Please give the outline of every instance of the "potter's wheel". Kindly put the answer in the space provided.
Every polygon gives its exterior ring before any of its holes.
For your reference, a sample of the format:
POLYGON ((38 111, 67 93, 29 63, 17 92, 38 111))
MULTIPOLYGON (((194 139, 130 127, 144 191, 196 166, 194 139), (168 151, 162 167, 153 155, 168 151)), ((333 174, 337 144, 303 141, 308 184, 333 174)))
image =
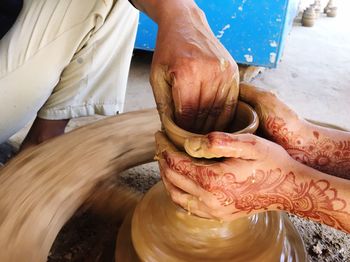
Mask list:
MULTIPOLYGON (((61 228, 74 213, 89 197, 99 183, 128 168, 150 161, 154 155, 154 134, 159 128, 159 122, 155 109, 124 114, 113 118, 108 118, 79 129, 20 154, 1 170, 0 181, 1 193, 0 204, 1 208, 0 239, 0 260, 6 262, 18 261, 45 262, 51 246, 61 228), (39 188, 48 188, 51 190, 36 190, 39 188), (45 211, 45 216, 40 215, 45 211)), ((245 220, 236 220, 232 228, 239 231, 224 233, 232 227, 217 222, 199 222, 197 217, 189 216, 182 210, 177 208, 166 196, 160 184, 148 192, 143 200, 149 200, 140 202, 134 215, 140 217, 138 224, 133 223, 133 231, 149 230, 149 235, 140 235, 141 244, 131 241, 131 225, 129 225, 131 218, 125 219, 118 238, 117 253, 120 262, 137 261, 128 255, 134 246, 144 261, 185 261, 175 256, 177 253, 181 256, 190 252, 189 261, 196 261, 205 249, 205 257, 201 260, 208 261, 210 254, 227 253, 209 249, 203 244, 199 245, 196 237, 208 236, 208 232, 219 232, 220 239, 213 241, 212 235, 208 242, 225 247, 231 245, 239 257, 249 254, 268 254, 264 250, 269 248, 268 241, 272 235, 279 240, 285 236, 284 240, 276 243, 283 243, 283 248, 277 247, 281 252, 272 261, 303 259, 301 242, 295 231, 283 217, 261 214, 245 220), (170 259, 159 257, 152 260, 142 255, 162 254, 156 245, 163 245, 165 250, 170 249, 172 243, 175 248, 170 254, 176 254, 170 259), (154 242, 142 241, 158 237, 153 232, 158 232, 163 235, 172 233, 171 241, 161 238, 154 242), (205 234, 192 230, 204 225, 200 223, 212 223, 213 228, 205 228, 205 234), (276 220, 272 226, 278 228, 275 234, 264 225, 276 220), (167 221, 168 217, 174 218, 178 215, 182 217, 176 224, 173 220, 167 221), (192 223, 197 226, 186 230, 183 223, 192 223), (227 237, 223 239, 230 242, 220 244, 223 233, 227 237), (144 212, 145 209, 157 210, 157 213, 144 212), (281 257, 280 254, 291 254, 291 258, 281 257), (222 231, 214 228, 219 226, 227 226, 222 231), (151 225, 156 222, 155 218, 159 219, 159 225, 151 225), (190 236, 196 240, 187 242, 190 236), (243 251, 236 250, 236 246, 240 247, 243 251), (247 230, 243 233, 244 226, 247 230)), ((118 193, 116 204, 111 205, 120 212, 120 207, 126 203, 118 193)), ((219 256, 213 261, 224 261, 219 256)), ((95 202, 102 203, 99 197, 95 202)))
POLYGON ((269 212, 257 214, 230 222, 223 222, 205 219, 190 215, 185 211, 174 204, 166 193, 161 181, 151 189, 137 206, 133 215, 128 216, 121 227, 118 235, 116 251, 116 261, 130 262, 141 261, 165 261, 169 262, 182 261, 223 261, 306 261, 306 256, 302 241, 298 233, 285 214, 281 212, 269 212))

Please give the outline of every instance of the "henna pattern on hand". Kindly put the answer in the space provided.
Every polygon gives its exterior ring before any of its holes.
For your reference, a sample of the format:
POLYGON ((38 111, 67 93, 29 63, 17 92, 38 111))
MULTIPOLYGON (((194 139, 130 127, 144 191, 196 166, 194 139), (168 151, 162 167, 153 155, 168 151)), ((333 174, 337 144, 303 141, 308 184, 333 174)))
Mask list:
POLYGON ((335 141, 329 138, 323 137, 316 131, 313 132, 313 139, 306 141, 299 135, 294 132, 289 130, 285 121, 281 118, 274 116, 268 116, 265 121, 265 127, 269 133, 270 138, 279 144, 296 160, 311 167, 323 172, 349 179, 350 177, 350 140, 346 141, 335 141))
POLYGON ((233 214, 243 213, 245 215, 265 210, 281 210, 322 223, 343 231, 350 232, 350 223, 349 219, 350 214, 346 211, 347 203, 345 200, 338 197, 337 190, 331 187, 329 181, 325 180, 310 180, 306 182, 298 182, 295 174, 291 172, 284 174, 280 168, 268 171, 258 170, 240 182, 237 176, 233 173, 218 174, 209 167, 194 164, 190 159, 186 158, 176 161, 167 152, 163 152, 163 156, 172 170, 192 180, 205 190, 213 194, 222 206, 233 205, 236 210, 233 214))

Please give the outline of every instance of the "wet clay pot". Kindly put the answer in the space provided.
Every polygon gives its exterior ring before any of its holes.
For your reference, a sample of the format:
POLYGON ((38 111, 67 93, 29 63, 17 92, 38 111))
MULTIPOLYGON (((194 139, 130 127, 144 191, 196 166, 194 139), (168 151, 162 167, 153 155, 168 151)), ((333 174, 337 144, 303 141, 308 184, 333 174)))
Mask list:
MULTIPOLYGON (((193 215, 174 204, 165 191, 161 181, 144 196, 134 211, 125 219, 119 231, 116 248, 116 261, 129 262, 143 261, 148 262, 157 262, 164 261, 168 262, 241 261, 306 261, 306 255, 302 241, 298 233, 285 214, 281 212, 268 212, 257 214, 230 222, 223 222, 201 218, 193 215)), ((258 126, 258 118, 254 110, 247 104, 239 101, 236 115, 230 131, 234 133, 254 133, 258 126)), ((181 129, 169 118, 164 118, 163 125, 167 135, 178 148, 183 148, 184 139, 189 136, 197 135, 181 129)))
POLYGON ((310 7, 304 11, 302 18, 302 22, 301 20, 303 26, 308 27, 312 27, 314 25, 316 17, 316 14, 314 8, 310 7))
MULTIPOLYGON (((243 102, 239 101, 237 105, 237 110, 234 121, 232 123, 228 128, 228 132, 236 134, 247 133, 255 133, 258 127, 259 123, 258 115, 251 106, 243 102)), ((199 135, 187 131, 177 126, 171 118, 165 115, 163 117, 163 126, 168 137, 178 148, 182 149, 186 138, 195 136, 199 136, 199 135)))

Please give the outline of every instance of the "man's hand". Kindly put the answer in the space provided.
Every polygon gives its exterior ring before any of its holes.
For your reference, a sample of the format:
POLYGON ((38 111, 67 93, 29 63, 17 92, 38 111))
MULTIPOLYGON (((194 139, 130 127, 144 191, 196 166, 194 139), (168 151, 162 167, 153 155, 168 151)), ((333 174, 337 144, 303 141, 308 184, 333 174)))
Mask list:
POLYGON ((275 205, 278 187, 282 182, 286 181, 287 175, 292 165, 297 163, 285 151, 282 147, 266 140, 250 134, 234 135, 218 132, 213 132, 203 138, 191 138, 185 142, 185 150, 190 156, 198 158, 215 158, 206 163, 202 160, 194 159, 183 153, 176 150, 162 133, 157 133, 156 137, 160 169, 163 182, 173 201, 188 211, 201 217, 212 218, 219 218, 225 220, 231 220, 254 213, 277 209, 275 205))
POLYGON ((228 52, 216 38, 210 29, 203 12, 192 1, 182 0, 180 1, 166 1, 158 5, 160 9, 168 7, 160 17, 155 15, 158 26, 158 36, 152 64, 151 77, 151 82, 157 105, 160 114, 164 113, 174 116, 177 124, 184 129, 194 132, 206 133, 213 130, 224 130, 233 117, 235 107, 237 103, 239 75, 238 68, 235 62, 228 52))

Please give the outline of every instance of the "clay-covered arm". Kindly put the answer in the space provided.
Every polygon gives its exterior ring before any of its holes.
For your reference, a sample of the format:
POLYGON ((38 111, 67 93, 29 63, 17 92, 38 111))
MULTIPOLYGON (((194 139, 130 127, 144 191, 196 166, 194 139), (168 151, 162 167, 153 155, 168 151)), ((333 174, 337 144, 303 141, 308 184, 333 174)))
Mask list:
POLYGON ((187 130, 199 133, 207 133, 212 130, 224 130, 227 124, 232 120, 238 96, 239 86, 239 74, 237 65, 229 53, 214 35, 210 28, 203 11, 197 6, 193 0, 133 0, 134 5, 153 19, 158 25, 157 41, 153 58, 150 79, 159 113, 174 116, 177 125, 187 130))
POLYGON ((258 112, 261 126, 264 136, 282 146, 293 158, 302 163, 328 174, 348 179, 350 179, 350 132, 343 131, 319 126, 306 121, 301 118, 274 95, 270 92, 266 92, 251 85, 242 83, 240 93, 241 98, 252 105, 258 112))
MULTIPOLYGON (((216 132, 204 138, 197 138, 188 140, 185 145, 187 153, 197 158, 210 157, 227 157, 223 160, 214 161, 206 163, 192 158, 158 142, 161 172, 164 183, 174 201, 191 212, 199 216, 229 220, 269 210, 281 210, 331 226, 350 233, 350 181, 325 174, 301 164, 290 157, 283 148, 267 140, 251 135, 232 135, 216 132)), ((161 140, 158 135, 157 141, 161 140)))
POLYGON ((173 17, 181 17, 187 14, 199 11, 197 7, 193 0, 161 0, 163 1, 155 0, 131 0, 130 2, 139 10, 145 13, 153 20, 158 24, 165 20, 171 19, 173 17))

